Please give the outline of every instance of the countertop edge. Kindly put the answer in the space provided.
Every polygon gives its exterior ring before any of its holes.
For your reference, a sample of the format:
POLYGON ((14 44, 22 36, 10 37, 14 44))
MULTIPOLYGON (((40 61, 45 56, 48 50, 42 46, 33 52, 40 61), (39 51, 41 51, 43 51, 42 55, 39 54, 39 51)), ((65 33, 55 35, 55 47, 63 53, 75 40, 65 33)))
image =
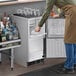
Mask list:
POLYGON ((0 3, 0 6, 12 5, 17 4, 21 4, 28 3, 39 2, 46 2, 44 1, 38 0, 34 1, 36 0, 32 1, 34 0, 30 1, 18 1, 6 2, 0 3))

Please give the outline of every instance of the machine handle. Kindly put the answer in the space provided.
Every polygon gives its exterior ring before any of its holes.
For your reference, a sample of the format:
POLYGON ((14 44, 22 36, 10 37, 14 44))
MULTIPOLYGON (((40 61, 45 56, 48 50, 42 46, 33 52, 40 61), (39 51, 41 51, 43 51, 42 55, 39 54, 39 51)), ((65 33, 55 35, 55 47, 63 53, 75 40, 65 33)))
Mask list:
POLYGON ((44 36, 48 33, 42 33, 44 34, 35 35, 31 35, 30 38, 38 39, 39 38, 45 38, 42 36, 44 36))

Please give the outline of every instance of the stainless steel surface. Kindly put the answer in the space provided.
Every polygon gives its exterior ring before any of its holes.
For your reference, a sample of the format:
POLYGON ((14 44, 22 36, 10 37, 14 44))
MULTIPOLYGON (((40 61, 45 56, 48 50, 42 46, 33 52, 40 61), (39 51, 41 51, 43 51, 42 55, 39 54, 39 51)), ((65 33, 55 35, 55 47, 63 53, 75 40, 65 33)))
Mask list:
POLYGON ((15 49, 16 50, 15 53, 15 62, 25 67, 27 67, 28 63, 27 65, 28 61, 30 64, 30 62, 38 60, 43 59, 43 40, 45 33, 45 24, 43 28, 42 26, 40 33, 36 33, 34 29, 35 26, 39 24, 38 23, 41 18, 41 15, 40 17, 36 17, 28 18, 18 16, 14 16, 14 18, 17 24, 20 34, 22 42, 20 43, 22 43, 22 47, 15 49))
POLYGON ((49 18, 47 22, 46 33, 47 31, 46 42, 46 49, 47 47, 46 51, 47 49, 46 53, 46 57, 49 58, 57 58, 61 57, 59 58, 66 57, 65 51, 64 40, 64 33, 65 23, 65 19, 57 19, 49 18))
POLYGON ((47 37, 49 38, 53 37, 52 38, 54 37, 59 38, 57 37, 61 38, 59 37, 63 38, 64 37, 64 33, 65 23, 65 19, 48 19, 47 24, 47 31, 46 29, 47 33, 47 37))

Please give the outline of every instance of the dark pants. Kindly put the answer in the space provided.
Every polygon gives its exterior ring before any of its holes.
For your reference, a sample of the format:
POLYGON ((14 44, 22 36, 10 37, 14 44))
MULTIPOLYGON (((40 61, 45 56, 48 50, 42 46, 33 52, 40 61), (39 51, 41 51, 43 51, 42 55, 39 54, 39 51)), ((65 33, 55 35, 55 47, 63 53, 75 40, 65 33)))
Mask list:
POLYGON ((65 43, 66 56, 66 61, 64 65, 65 68, 69 69, 73 69, 74 68, 74 64, 76 64, 76 44, 69 44, 65 43))

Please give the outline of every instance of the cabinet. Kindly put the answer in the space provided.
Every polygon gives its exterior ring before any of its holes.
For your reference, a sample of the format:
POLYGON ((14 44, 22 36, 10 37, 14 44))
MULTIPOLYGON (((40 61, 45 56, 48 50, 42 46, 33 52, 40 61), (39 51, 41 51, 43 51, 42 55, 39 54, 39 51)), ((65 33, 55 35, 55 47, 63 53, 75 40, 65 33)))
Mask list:
POLYGON ((15 62, 23 66, 27 67, 28 63, 38 60, 43 59, 43 40, 45 31, 45 27, 44 26, 41 30, 41 32, 37 33, 33 30, 36 30, 33 28, 37 27, 35 26, 39 24, 38 23, 41 18, 42 17, 37 17, 29 18, 17 16, 15 14, 14 18, 17 24, 20 34, 21 40, 22 42, 21 43, 22 47, 16 48, 15 51, 15 62))
POLYGON ((47 58, 61 58, 59 57, 63 58, 61 57, 66 57, 65 48, 64 39, 64 35, 65 23, 65 19, 57 19, 49 18, 47 22, 47 37, 46 41, 47 45, 46 43, 47 47, 46 45, 47 49, 47 50, 46 54, 47 58))

